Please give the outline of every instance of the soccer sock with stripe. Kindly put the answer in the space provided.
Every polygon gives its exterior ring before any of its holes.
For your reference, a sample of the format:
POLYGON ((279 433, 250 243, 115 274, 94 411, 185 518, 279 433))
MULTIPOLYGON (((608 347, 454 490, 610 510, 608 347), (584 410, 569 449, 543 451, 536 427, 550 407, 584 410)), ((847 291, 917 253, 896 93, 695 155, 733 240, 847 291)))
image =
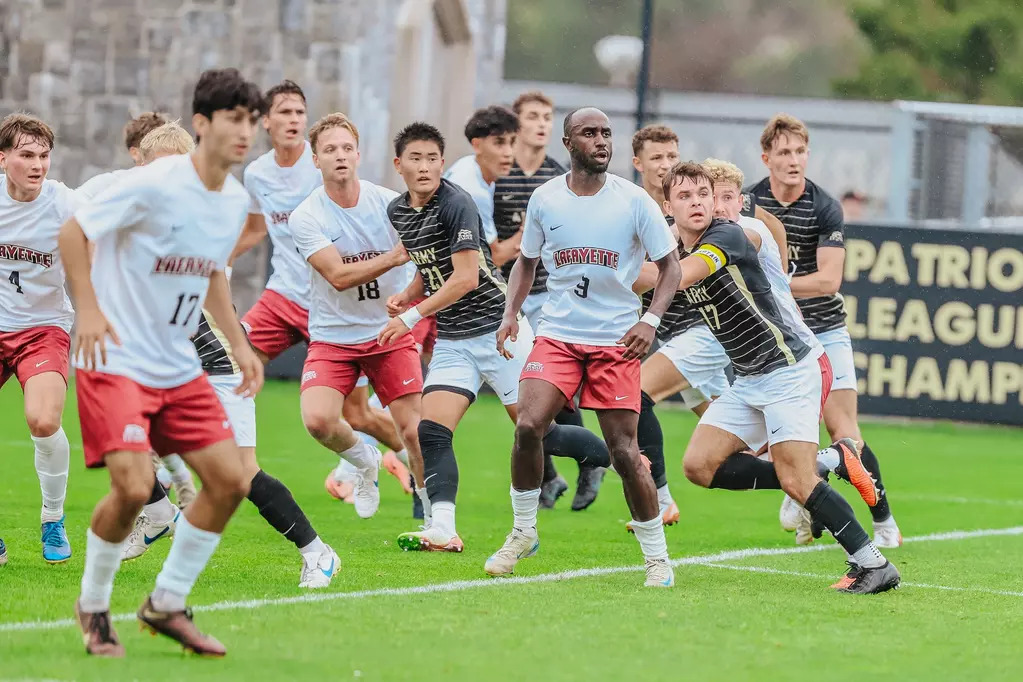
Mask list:
POLYGON ((63 428, 58 428, 57 432, 45 437, 31 436, 35 447, 34 463, 40 485, 42 499, 41 518, 42 523, 58 521, 64 516, 64 506, 69 468, 70 450, 69 442, 63 428))
POLYGON ((455 507, 459 478, 458 467, 453 448, 453 433, 449 428, 431 420, 423 419, 420 423, 418 429, 419 440, 424 463, 425 485, 432 510, 432 528, 436 528, 451 536, 456 535, 455 520, 455 507))
POLYGON ((884 565, 886 560, 874 545, 865 531, 856 519, 852 507, 838 492, 822 481, 816 485, 804 503, 804 507, 816 521, 824 525, 856 564, 865 568, 872 568, 884 565))
POLYGON ((876 456, 865 442, 860 456, 864 466, 874 479, 880 494, 878 502, 875 506, 870 508, 873 521, 880 522, 888 520, 891 516, 891 512, 886 492, 881 477, 881 472, 878 460, 876 456))
POLYGON ((766 461, 747 453, 741 452, 729 455, 716 471, 709 487, 712 488, 734 490, 771 489, 781 489, 781 485, 773 462, 766 461))
POLYGON ((317 533, 287 487, 277 479, 260 470, 252 479, 248 498, 256 507, 262 517, 276 530, 305 554, 323 548, 315 543, 318 539, 317 533))

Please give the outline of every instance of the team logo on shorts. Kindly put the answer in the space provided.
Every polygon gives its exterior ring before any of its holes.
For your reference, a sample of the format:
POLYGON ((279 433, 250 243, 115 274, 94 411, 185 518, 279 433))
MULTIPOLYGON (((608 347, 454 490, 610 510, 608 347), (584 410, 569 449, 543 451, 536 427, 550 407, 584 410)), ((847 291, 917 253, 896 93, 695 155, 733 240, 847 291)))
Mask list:
POLYGON ((145 443, 147 438, 145 428, 136 424, 130 424, 125 426, 122 436, 122 441, 126 443, 145 443))
POLYGON ((457 234, 456 241, 471 241, 473 238, 473 234, 471 230, 465 229, 461 229, 457 234))
POLYGON ((526 363, 523 370, 525 372, 535 372, 539 373, 543 371, 543 364, 539 362, 532 361, 526 363))
POLYGON ((306 372, 302 374, 301 383, 303 384, 313 379, 317 378, 317 373, 314 369, 306 372))

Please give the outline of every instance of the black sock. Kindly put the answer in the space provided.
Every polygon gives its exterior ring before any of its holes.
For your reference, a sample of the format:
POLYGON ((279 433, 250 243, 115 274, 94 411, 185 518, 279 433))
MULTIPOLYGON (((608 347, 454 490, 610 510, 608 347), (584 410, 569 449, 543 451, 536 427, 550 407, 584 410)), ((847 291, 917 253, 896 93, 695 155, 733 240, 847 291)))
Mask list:
POLYGON ((154 483, 149 500, 144 504, 148 505, 159 501, 167 497, 166 491, 157 478, 154 483))
POLYGON ((554 420, 557 424, 583 427, 584 424, 580 409, 570 409, 566 406, 556 415, 554 420))
POLYGON ((556 424, 551 425, 547 434, 543 439, 543 448, 544 454, 575 459, 580 466, 601 467, 610 467, 610 455, 606 444, 603 439, 584 427, 556 424))
POLYGON ((545 452, 544 455, 544 463, 542 483, 545 484, 556 478, 558 474, 558 472, 555 466, 551 455, 545 452))
POLYGON ((666 468, 664 454, 663 434, 660 423, 653 410, 655 403, 646 392, 641 392, 641 410, 639 416, 637 435, 640 452, 648 458, 651 466, 650 471, 657 489, 667 485, 666 468))
POLYGON ((804 507, 815 520, 825 526, 850 556, 867 545, 870 541, 868 535, 856 519, 852 508, 845 498, 824 482, 819 482, 807 498, 804 507))
POLYGON ((880 493, 878 503, 874 507, 870 507, 872 518, 875 522, 886 521, 891 515, 890 508, 884 486, 882 482, 879 463, 877 458, 868 445, 864 443, 861 455, 861 459, 865 468, 872 475, 876 482, 876 486, 880 493))
POLYGON ((420 446, 424 462, 425 477, 428 496, 432 504, 439 502, 455 502, 459 477, 457 464, 453 448, 453 434, 451 430, 436 422, 424 419, 419 424, 418 431, 420 446))
POLYGON ((741 452, 730 455, 716 471, 709 487, 732 490, 773 489, 781 489, 781 485, 773 462, 766 461, 747 453, 741 452))
POLYGON ((276 530, 300 549, 316 540, 317 534, 287 487, 277 479, 260 470, 252 479, 248 499, 255 505, 261 516, 276 530))

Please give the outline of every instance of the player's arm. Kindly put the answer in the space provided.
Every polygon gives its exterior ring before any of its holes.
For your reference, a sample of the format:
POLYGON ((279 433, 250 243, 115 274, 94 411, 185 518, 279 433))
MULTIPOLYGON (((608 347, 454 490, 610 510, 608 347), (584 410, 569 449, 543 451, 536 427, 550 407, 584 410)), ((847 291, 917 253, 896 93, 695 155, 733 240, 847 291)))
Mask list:
POLYGON ((402 314, 408 309, 411 302, 424 298, 425 294, 425 288, 421 274, 417 269, 412 279, 404 291, 388 298, 386 305, 389 316, 393 317, 402 314))
POLYGON ((263 364, 251 347, 239 321, 236 311, 232 302, 228 279, 224 271, 217 270, 211 275, 207 295, 203 306, 227 339, 233 351, 234 359, 244 377, 234 393, 245 396, 253 396, 261 390, 264 380, 263 364))
POLYGON ((479 258, 478 251, 464 250, 451 254, 453 273, 446 280, 439 289, 414 307, 395 317, 384 327, 377 340, 382 346, 391 343, 410 331, 420 319, 433 315, 454 303, 479 285, 479 258))
MULTIPOLYGON (((734 223, 730 229, 720 229, 709 235, 705 235, 702 242, 691 255, 683 259, 681 263, 682 272, 678 287, 680 291, 689 287, 736 261, 743 253, 752 248, 758 250, 750 241, 745 231, 734 223)), ((757 234, 757 245, 761 239, 757 234)))
POLYGON ((787 238, 784 226, 781 221, 768 211, 757 204, 755 208, 755 217, 763 222, 768 229, 778 246, 782 264, 782 270, 785 274, 789 272, 787 245, 787 238))
POLYGON ((389 251, 367 260, 353 263, 345 263, 339 252, 332 246, 325 247, 309 256, 307 260, 312 267, 339 292, 361 285, 378 278, 393 268, 409 263, 409 257, 403 245, 399 243, 389 251))
POLYGON ((229 266, 239 257, 261 243, 268 233, 268 229, 264 217, 262 213, 249 213, 245 222, 243 229, 228 261, 229 266))
POLYGON ((88 238, 77 218, 71 217, 61 228, 58 238, 58 245, 76 309, 75 337, 72 352, 72 358, 78 358, 80 353, 86 369, 94 369, 98 366, 96 362, 95 351, 98 344, 101 362, 106 363, 106 339, 108 335, 115 344, 120 345, 120 341, 115 331, 100 309, 90 277, 91 263, 88 238))
POLYGON ((820 214, 820 234, 817 251, 817 272, 809 274, 794 276, 791 281, 792 295, 796 298, 805 298, 837 294, 842 281, 845 254, 844 241, 844 225, 840 206, 833 200, 820 214))
POLYGON ((640 273, 632 287, 633 292, 637 294, 642 294, 654 288, 659 274, 659 270, 654 262, 647 261, 643 263, 640 273))
POLYGON ((496 239, 489 244, 491 251, 491 255, 495 266, 500 267, 506 263, 517 258, 519 254, 522 237, 521 229, 512 236, 504 240, 496 239))

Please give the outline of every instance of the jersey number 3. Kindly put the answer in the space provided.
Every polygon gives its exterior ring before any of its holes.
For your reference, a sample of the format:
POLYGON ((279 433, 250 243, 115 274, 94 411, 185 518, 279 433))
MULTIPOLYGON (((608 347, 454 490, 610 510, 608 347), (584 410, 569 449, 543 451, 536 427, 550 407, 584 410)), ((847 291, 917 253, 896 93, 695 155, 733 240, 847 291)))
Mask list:
POLYGON ((16 293, 20 294, 24 294, 24 291, 20 283, 20 271, 13 271, 7 280, 16 288, 16 293))
POLYGON ((590 279, 586 276, 582 276, 581 281, 574 289, 574 293, 581 298, 588 298, 588 291, 590 283, 590 279))

